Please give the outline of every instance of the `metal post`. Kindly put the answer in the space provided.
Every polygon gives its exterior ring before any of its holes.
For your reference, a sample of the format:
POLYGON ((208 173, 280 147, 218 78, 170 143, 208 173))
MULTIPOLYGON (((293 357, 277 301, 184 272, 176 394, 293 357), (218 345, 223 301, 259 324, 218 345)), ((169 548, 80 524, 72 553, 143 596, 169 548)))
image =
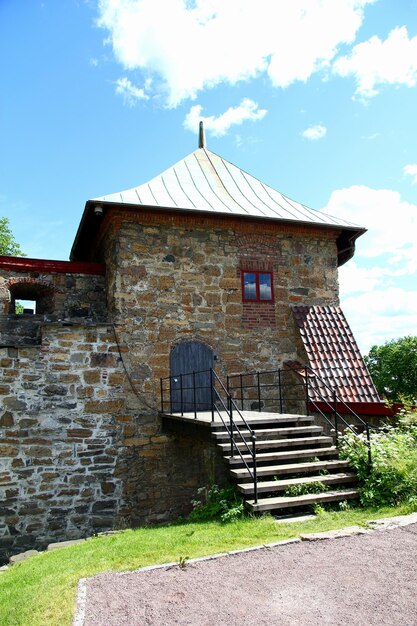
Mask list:
POLYGON ((229 407, 230 407, 229 416, 230 437, 231 451, 231 458, 233 458, 234 454, 234 437, 233 416, 233 410, 232 403, 230 395, 229 398, 230 402, 229 407))
POLYGON ((160 378, 160 387, 161 405, 161 412, 164 413, 164 405, 163 388, 163 380, 164 379, 160 378))
POLYGON ((183 397, 183 374, 180 374, 180 394, 181 412, 181 416, 185 415, 184 414, 183 397))
POLYGON ((253 470, 254 492, 254 503, 257 504, 258 498, 257 476, 256 455, 256 435, 254 431, 252 431, 251 437, 252 443, 252 448, 253 466, 253 470))
POLYGON ((172 378, 170 375, 169 380, 169 385, 170 403, 170 412, 172 415, 173 411, 172 394, 172 378))
POLYGON ((309 408, 309 381, 308 370, 309 369, 305 368, 306 375, 305 379, 306 387, 305 389, 306 393, 306 413, 307 417, 310 413, 309 408))
POLYGON ((283 404, 282 385, 282 373, 280 368, 278 371, 279 391, 279 395, 280 411, 281 415, 283 412, 283 404))
POLYGON ((261 394, 260 377, 260 373, 258 370, 257 375, 257 383, 258 401, 258 411, 261 412, 261 394))
POLYGON ((194 419, 198 418, 197 417, 196 400, 196 380, 195 371, 192 372, 193 378, 193 399, 194 415, 194 419))
POLYGON ((214 381, 213 370, 214 369, 210 368, 210 381, 211 401, 211 421, 214 422, 214 381))
POLYGON ((334 405, 333 410, 334 417, 335 431, 335 439, 336 447, 339 447, 339 442, 338 423, 337 402, 337 394, 335 390, 333 392, 333 401, 334 405))
POLYGON ((241 409, 244 410, 244 406, 243 389, 243 376, 244 375, 240 374, 240 385, 241 403, 241 409))
POLYGON ((369 470, 371 470, 372 466, 372 457, 371 446, 370 433, 369 424, 370 423, 366 422, 366 431, 368 450, 368 462, 369 470))
POLYGON ((227 399, 227 408, 229 411, 230 407, 230 382, 229 375, 227 375, 226 380, 227 399))

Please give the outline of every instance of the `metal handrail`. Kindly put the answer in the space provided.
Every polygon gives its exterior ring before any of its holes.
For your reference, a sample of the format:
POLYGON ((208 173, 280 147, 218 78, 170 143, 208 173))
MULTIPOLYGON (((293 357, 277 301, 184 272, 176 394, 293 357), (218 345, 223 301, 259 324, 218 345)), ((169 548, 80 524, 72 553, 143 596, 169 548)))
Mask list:
MULTIPOLYGON (((338 410, 338 405, 346 408, 346 414, 350 414, 366 432, 366 441, 368 452, 368 465, 372 466, 372 457, 370 433, 371 429, 378 430, 359 416, 338 394, 336 389, 323 379, 308 365, 301 366, 297 368, 287 362, 287 370, 280 369, 260 371, 254 371, 236 374, 227 377, 228 391, 240 393, 239 399, 243 409, 244 399, 244 390, 257 389, 258 403, 258 410, 262 412, 261 397, 261 389, 278 387, 279 393, 280 412, 283 413, 284 388, 289 387, 294 387, 296 383, 286 383, 282 381, 282 372, 291 370, 298 374, 303 380, 302 384, 305 389, 305 401, 307 415, 309 412, 309 407, 312 406, 334 430, 336 447, 339 447, 339 423, 341 423, 354 434, 358 435, 355 425, 349 422, 338 410), (331 402, 318 388, 314 390, 319 397, 319 401, 323 402, 333 412, 334 424, 328 417, 313 398, 311 398, 311 388, 309 384, 310 377, 316 379, 329 391, 333 399, 331 402), (278 383, 272 383, 260 384, 260 377, 268 374, 278 374, 278 383), (244 378, 255 377, 251 384, 244 383, 244 378), (230 381, 238 378, 238 385, 230 387, 230 381), (301 372, 305 371, 305 377, 301 372)), ((263 395, 262 400, 270 400, 276 398, 266 398, 263 395)))
POLYGON ((366 433, 366 441, 368 456, 368 466, 372 467, 372 455, 370 434, 371 424, 362 418, 338 395, 337 390, 333 388, 308 365, 301 366, 297 369, 290 364, 287 364, 287 367, 302 377, 300 370, 304 370, 306 374, 305 380, 307 401, 312 404, 316 411, 333 427, 332 423, 320 408, 315 400, 311 399, 308 390, 308 373, 317 380, 331 392, 333 396, 333 401, 331 402, 322 394, 318 388, 314 391, 320 396, 320 401, 324 403, 332 410, 335 422, 334 426, 336 446, 339 447, 338 419, 357 437, 358 433, 354 426, 347 421, 337 410, 337 405, 342 405, 350 415, 354 417, 363 427, 366 433))
MULTIPOLYGON (((206 385, 196 386, 196 375, 210 373, 211 413, 213 423, 215 412, 217 413, 229 436, 230 444, 230 458, 234 458, 236 451, 252 479, 254 488, 254 502, 257 503, 258 499, 256 455, 256 433, 249 425, 234 400, 221 380, 213 368, 205 370, 195 371, 178 375, 173 375, 160 379, 161 407, 161 412, 164 413, 164 381, 169 381, 170 403, 170 407, 172 410, 172 380, 180 378, 180 397, 181 415, 184 416, 184 405, 183 392, 191 389, 193 397, 192 403, 193 407, 194 418, 197 419, 198 410, 196 399, 196 390, 209 388, 206 385), (234 418, 233 413, 235 410, 244 425, 249 432, 249 437, 251 441, 251 446, 241 431, 234 418), (235 434, 238 436, 252 459, 252 468, 248 464, 241 451, 236 440, 235 434), (192 385, 188 387, 184 387, 182 383, 182 377, 192 376, 192 385), (228 416, 228 420, 225 421, 221 411, 217 405, 218 402, 228 416), (216 387, 217 382, 226 397, 226 403, 216 387)), ((190 404, 188 401, 184 404, 190 404)))

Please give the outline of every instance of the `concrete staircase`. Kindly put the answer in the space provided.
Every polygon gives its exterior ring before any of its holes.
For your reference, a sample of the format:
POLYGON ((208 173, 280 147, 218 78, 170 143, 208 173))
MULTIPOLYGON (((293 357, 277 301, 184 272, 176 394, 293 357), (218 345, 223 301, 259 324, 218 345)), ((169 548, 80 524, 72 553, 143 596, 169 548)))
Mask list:
MULTIPOLYGON (((230 474, 237 483, 237 488, 243 495, 247 508, 254 512, 272 511, 279 514, 288 513, 293 509, 331 502, 338 502, 358 498, 356 475, 349 469, 348 462, 338 459, 338 451, 331 437, 323 435, 323 428, 314 424, 314 418, 306 415, 254 413, 245 416, 246 424, 256 432, 256 449, 258 501, 254 502, 254 485, 251 475, 238 453, 231 454, 229 435, 221 421, 212 424, 212 434, 230 467, 230 474)), ((237 444, 249 468, 253 467, 252 458, 240 437, 236 435, 237 444)), ((250 431, 239 424, 240 431, 251 448, 250 431)))

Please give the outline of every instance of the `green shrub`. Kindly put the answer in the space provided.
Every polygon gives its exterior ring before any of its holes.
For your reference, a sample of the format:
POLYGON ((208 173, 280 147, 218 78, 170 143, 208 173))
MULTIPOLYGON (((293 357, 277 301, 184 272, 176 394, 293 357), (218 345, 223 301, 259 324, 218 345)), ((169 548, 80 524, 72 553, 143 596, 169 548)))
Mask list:
POLYGON ((327 491, 328 486, 319 481, 304 483, 287 487, 283 493, 284 497, 295 497, 303 495, 321 493, 327 491))
POLYGON ((189 516, 189 520, 195 522, 217 520, 224 522, 231 522, 244 516, 245 512, 242 498, 236 491, 235 487, 231 486, 221 489, 216 484, 211 487, 203 487, 198 490, 198 494, 202 499, 192 501, 193 509, 189 516))
POLYGON ((351 465, 356 471, 360 480, 360 499, 363 506, 374 506, 397 505, 401 503, 417 504, 417 422, 415 412, 406 409, 399 417, 398 427, 387 427, 384 432, 375 432, 371 434, 372 467, 368 468, 368 450, 365 435, 356 435, 350 432, 345 435, 342 443, 341 456, 349 461, 351 465))

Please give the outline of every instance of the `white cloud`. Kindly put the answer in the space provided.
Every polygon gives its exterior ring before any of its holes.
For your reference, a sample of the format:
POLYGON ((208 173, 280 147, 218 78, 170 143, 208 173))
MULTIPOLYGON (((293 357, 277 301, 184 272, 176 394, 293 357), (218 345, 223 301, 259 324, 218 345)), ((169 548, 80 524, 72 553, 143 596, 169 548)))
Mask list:
POLYGON ((351 260, 339 269, 340 287, 340 294, 342 298, 349 295, 371 291, 375 289, 380 284, 382 279, 386 276, 386 270, 380 267, 366 268, 358 266, 355 260, 351 260))
POLYGON ((417 227, 417 205, 402 200, 398 192, 387 189, 374 189, 364 186, 356 185, 348 188, 336 190, 332 193, 327 205, 323 210, 332 215, 344 218, 367 228, 368 232, 359 238, 356 245, 356 256, 369 257, 377 257, 383 255, 387 255, 402 262, 413 259, 417 259, 416 237, 417 227))
POLYGON ((344 218, 368 228, 368 232, 361 236, 356 243, 355 257, 339 269, 341 304, 362 351, 367 351, 373 344, 380 344, 389 339, 415 333, 417 328, 417 248, 416 240, 417 226, 417 206, 402 200, 398 192, 386 189, 378 190, 363 186, 353 186, 349 188, 336 190, 331 194, 328 204, 323 210, 327 213, 344 218))
POLYGON ((417 83, 417 36, 409 39, 407 29, 404 25, 392 30, 385 41, 381 41, 378 36, 373 36, 367 41, 356 45, 350 54, 337 59, 333 64, 333 71, 342 77, 353 76, 357 84, 356 93, 363 98, 369 98, 377 95, 379 86, 386 84, 414 87, 417 83))
POLYGON ((204 122, 204 129, 215 136, 224 136, 232 126, 241 124, 247 120, 255 121, 260 120, 266 115, 267 111, 264 109, 259 109, 259 105, 246 97, 237 107, 231 107, 219 116, 202 116, 203 107, 200 105, 193 105, 185 118, 183 124, 186 129, 196 132, 200 120, 204 122))
POLYGON ((107 30, 116 59, 127 70, 140 69, 146 74, 159 78, 154 87, 166 95, 168 106, 176 106, 185 99, 196 97, 199 91, 224 83, 233 84, 266 73, 274 86, 286 87, 296 81, 306 81, 314 72, 329 67, 341 44, 352 43, 363 20, 364 6, 376 0, 292 0, 286 3, 269 0, 168 0, 100 0, 98 25, 107 30))
POLYGON ((326 127, 320 124, 317 124, 306 129, 301 133, 302 137, 303 137, 310 140, 317 140, 322 138, 326 135, 327 131, 326 127))
POLYGON ((417 184, 417 164, 407 164, 403 169, 403 173, 412 177, 413 178, 412 182, 413 184, 417 184))
POLYGON ((146 100, 150 97, 146 94, 144 89, 136 87, 127 77, 121 77, 116 82, 116 93, 122 96, 126 104, 130 106, 134 106, 139 100, 146 100))
POLYGON ((394 287, 386 290, 375 290, 351 297, 342 298, 342 307, 350 326, 362 352, 366 354, 373 345, 379 345, 390 339, 396 339, 408 335, 415 335, 415 330, 417 326, 417 291, 408 291, 394 287))

